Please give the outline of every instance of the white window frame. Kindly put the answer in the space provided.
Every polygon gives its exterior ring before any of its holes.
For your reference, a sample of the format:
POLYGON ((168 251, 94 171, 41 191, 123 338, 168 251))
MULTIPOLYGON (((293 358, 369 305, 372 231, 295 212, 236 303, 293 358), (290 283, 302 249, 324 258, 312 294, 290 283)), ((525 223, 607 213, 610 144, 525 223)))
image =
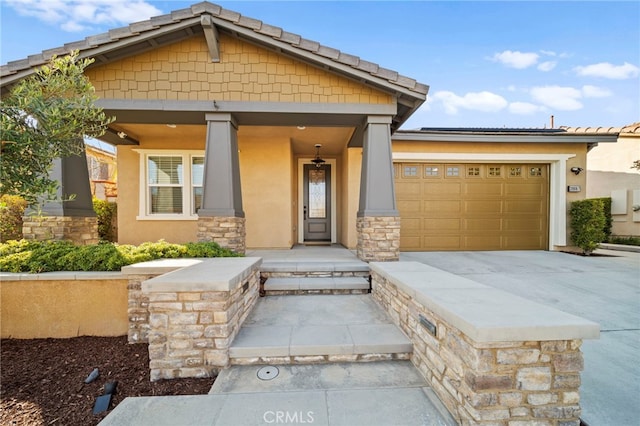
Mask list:
POLYGON ((204 157, 206 151, 202 150, 166 150, 134 149, 139 155, 139 211, 136 220, 168 220, 172 221, 187 220, 197 220, 199 215, 192 213, 194 198, 193 189, 199 185, 193 185, 192 168, 192 159, 195 157, 204 157), (182 182, 182 213, 170 214, 154 214, 150 212, 150 207, 148 173, 148 159, 153 156, 182 157, 182 167, 183 171, 182 182))

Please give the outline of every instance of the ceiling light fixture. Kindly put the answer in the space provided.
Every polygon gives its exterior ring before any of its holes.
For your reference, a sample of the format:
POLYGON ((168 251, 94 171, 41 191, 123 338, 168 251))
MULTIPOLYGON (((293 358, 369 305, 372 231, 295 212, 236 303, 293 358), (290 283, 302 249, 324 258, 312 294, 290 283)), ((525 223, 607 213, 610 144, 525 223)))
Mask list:
POLYGON ((117 134, 117 135, 120 139, 124 139, 127 138, 128 135, 124 132, 123 131, 119 131, 117 134))
POLYGON ((175 128, 177 127, 176 124, 166 124, 167 127, 171 128, 175 128))
POLYGON ((306 128, 306 126, 299 125, 298 127, 297 125, 297 129, 300 130, 305 130, 306 128))
POLYGON ((315 145, 316 151, 316 157, 312 160, 311 161, 315 164, 317 168, 320 168, 326 161, 321 158, 320 157, 319 151, 322 146, 321 144, 317 144, 315 145))

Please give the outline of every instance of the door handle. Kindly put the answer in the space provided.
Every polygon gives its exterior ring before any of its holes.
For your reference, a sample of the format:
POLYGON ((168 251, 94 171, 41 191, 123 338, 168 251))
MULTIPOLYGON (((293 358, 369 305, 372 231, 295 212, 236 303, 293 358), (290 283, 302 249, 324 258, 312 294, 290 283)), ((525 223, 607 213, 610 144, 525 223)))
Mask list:
POLYGON ((307 216, 307 206, 304 206, 303 211, 303 219, 306 220, 307 216))

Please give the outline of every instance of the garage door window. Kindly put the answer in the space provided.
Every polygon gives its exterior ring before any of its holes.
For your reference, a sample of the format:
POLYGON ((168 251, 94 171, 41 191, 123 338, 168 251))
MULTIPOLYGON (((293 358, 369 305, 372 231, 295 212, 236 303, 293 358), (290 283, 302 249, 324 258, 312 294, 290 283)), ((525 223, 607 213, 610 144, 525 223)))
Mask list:
POLYGON ((533 177, 541 177, 542 175, 542 168, 540 167, 531 167, 530 170, 530 176, 533 177))
POLYGON ((489 169, 488 176, 491 177, 501 177, 501 167, 497 166, 490 166, 489 169))
POLYGON ((520 167, 510 167, 509 172, 509 177, 521 177, 522 175, 522 168, 520 167))
POLYGON ((446 171, 446 176, 451 177, 458 177, 460 174, 459 167, 455 166, 447 166, 446 171))
POLYGON ((430 166, 426 166, 424 170, 425 170, 425 177, 437 177, 439 174, 439 169, 438 167, 430 166))
POLYGON ((474 167, 467 167, 467 176, 470 177, 480 177, 480 167, 472 166, 474 167))
POLYGON ((404 167, 404 171, 403 173, 404 177, 418 177, 418 168, 415 166, 406 166, 404 167))

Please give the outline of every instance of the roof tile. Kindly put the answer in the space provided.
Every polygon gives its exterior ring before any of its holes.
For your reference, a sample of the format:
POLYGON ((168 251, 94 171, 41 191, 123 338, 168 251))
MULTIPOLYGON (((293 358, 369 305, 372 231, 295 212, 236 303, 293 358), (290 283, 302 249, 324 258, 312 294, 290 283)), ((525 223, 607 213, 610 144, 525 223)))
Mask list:
POLYGON ((396 79, 396 84, 410 89, 414 89, 417 83, 418 82, 414 79, 408 77, 402 76, 398 76, 397 81, 396 79))
POLYGON ((266 24, 263 23, 260 29, 256 30, 259 33, 275 38, 279 38, 281 37, 283 32, 282 28, 273 26, 266 24))
POLYGON ((301 38, 299 35, 285 31, 283 31, 281 37, 280 35, 280 40, 284 42, 296 45, 300 42, 301 38))
POLYGON ((240 16, 240 18, 237 23, 238 25, 255 30, 259 30, 260 29, 262 25, 262 21, 255 19, 243 16, 240 16))
POLYGON ((242 17, 239 13, 225 9, 221 9, 219 16, 222 19, 232 22, 236 23, 242 17))
POLYGON ((36 54, 28 56, 27 60, 29 61, 31 67, 32 66, 37 66, 43 64, 45 61, 43 56, 40 52, 40 54, 36 54))
POLYGON ((171 14, 165 14, 163 15, 158 16, 154 17, 151 17, 150 20, 153 24, 163 26, 161 25, 165 25, 173 23, 174 21, 172 18, 171 14))
POLYGON ((380 67, 377 70, 374 75, 378 77, 386 79, 392 81, 396 81, 398 78, 398 72, 386 68, 380 67))
POLYGON ((191 9, 192 8, 185 8, 177 10, 171 12, 171 16, 173 21, 180 21, 186 19, 188 19, 194 17, 194 15, 191 9))
MULTIPOLYGON (((104 44, 110 42, 111 40, 109 36, 109 33, 101 33, 96 35, 90 36, 85 39, 86 40, 88 45, 92 46, 96 46, 104 44)), ((154 28, 158 28, 156 27, 154 26, 154 28)))
POLYGON ((116 40, 129 37, 137 33, 132 32, 130 27, 128 26, 109 30, 108 32, 109 36, 112 40, 116 40))
POLYGON ((374 74, 378 71, 379 67, 379 65, 375 63, 363 60, 360 60, 358 65, 356 67, 364 71, 374 74))
POLYGON ((344 53, 345 52, 340 52, 338 59, 337 57, 338 62, 354 67, 355 67, 359 64, 360 60, 361 59, 357 56, 352 55, 344 53))
POLYGON ((332 48, 326 46, 320 45, 317 52, 320 55, 331 59, 336 60, 339 58, 341 52, 339 50, 332 48))
POLYGON ((147 20, 146 21, 142 21, 130 24, 129 28, 132 33, 141 33, 147 31, 148 31, 159 28, 159 26, 158 25, 154 25, 151 21, 147 20))
POLYGON ((302 49, 313 52, 317 52, 320 46, 318 42, 301 38, 297 46, 301 48, 302 49))
POLYGON ((199 15, 203 13, 210 13, 216 16, 220 15, 222 8, 218 5, 205 1, 192 5, 190 9, 194 15, 199 15))
POLYGON ((69 51, 64 45, 60 47, 44 50, 42 53, 44 59, 47 60, 51 59, 51 57, 56 56, 60 56, 69 53, 69 51))

